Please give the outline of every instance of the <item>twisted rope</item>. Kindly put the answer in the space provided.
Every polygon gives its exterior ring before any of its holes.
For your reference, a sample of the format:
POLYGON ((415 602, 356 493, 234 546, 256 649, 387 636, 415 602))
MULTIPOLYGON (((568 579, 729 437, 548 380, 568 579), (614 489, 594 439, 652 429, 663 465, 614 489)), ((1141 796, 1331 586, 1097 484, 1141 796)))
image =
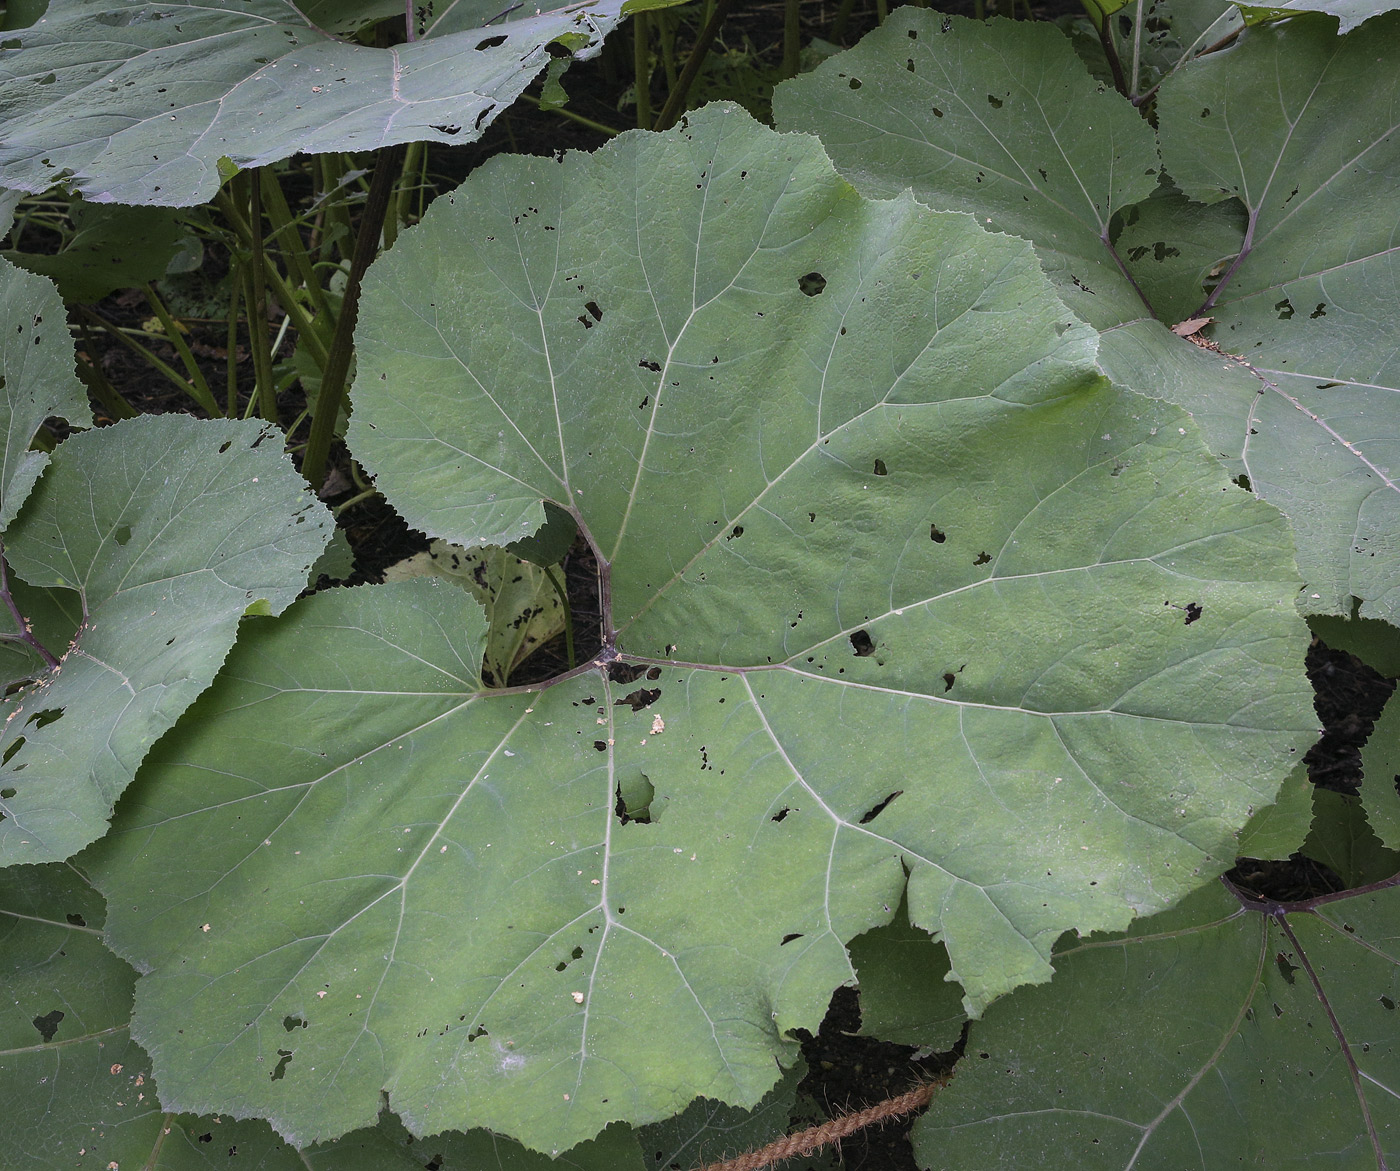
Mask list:
POLYGON ((809 1155, 866 1127, 908 1114, 925 1106, 946 1082, 946 1078, 924 1084, 902 1095, 888 1099, 868 1108, 779 1139, 761 1148, 722 1162, 704 1165, 699 1171, 758 1171, 782 1160, 809 1155))

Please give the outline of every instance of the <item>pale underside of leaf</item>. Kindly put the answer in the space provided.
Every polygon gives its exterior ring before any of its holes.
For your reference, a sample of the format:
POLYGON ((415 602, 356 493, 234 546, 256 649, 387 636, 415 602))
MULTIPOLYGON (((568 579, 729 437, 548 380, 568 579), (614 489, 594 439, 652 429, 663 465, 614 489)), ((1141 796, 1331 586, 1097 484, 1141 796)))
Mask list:
POLYGON ((412 141, 470 143, 551 61, 549 46, 563 39, 576 57, 592 56, 621 18, 622 0, 535 9, 452 4, 430 23, 419 40, 384 49, 342 40, 317 27, 285 0, 250 0, 235 7, 178 1, 153 10, 145 2, 74 1, 57 8, 35 28, 14 34, 19 47, 0 50, 0 122, 4 131, 0 159, 8 186, 36 193, 61 183, 94 201, 189 206, 208 200, 219 187, 218 160, 226 157, 241 167, 262 166, 302 152, 365 151, 412 141), (483 22, 481 27, 460 24, 467 10, 483 22))

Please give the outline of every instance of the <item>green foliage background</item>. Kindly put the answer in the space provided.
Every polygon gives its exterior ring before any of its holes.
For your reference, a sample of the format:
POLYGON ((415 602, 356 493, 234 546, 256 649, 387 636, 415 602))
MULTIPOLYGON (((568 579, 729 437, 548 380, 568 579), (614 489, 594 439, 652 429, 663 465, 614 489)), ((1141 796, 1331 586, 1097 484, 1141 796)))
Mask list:
MULTIPOLYGON (((0 744, 0 1073, 19 1143, 0 1166, 610 1168, 686 1166, 781 1134, 796 1109, 800 1030, 816 1030, 836 987, 857 984, 868 1033, 962 1055, 913 1137, 921 1167, 1302 1164, 1383 1167, 1396 1157, 1400 806, 1395 712, 1376 722, 1359 799, 1308 786, 1300 760, 1317 735, 1303 659, 1312 629, 1392 674, 1399 584, 1395 334, 1400 16, 1371 5, 1263 9, 1194 0, 1091 10, 1082 22, 976 21, 908 7, 773 94, 773 130, 723 101, 584 155, 493 158, 399 234, 400 198, 367 183, 365 218, 394 207, 369 274, 343 207, 335 261, 290 218, 264 243, 238 210, 283 198, 267 165, 292 155, 473 139, 550 64, 596 55, 626 7, 497 13, 493 4, 428 6, 387 46, 389 7, 56 2, 0 48, 4 183, 84 196, 56 255, 0 261, 4 726, 0 744), (188 262, 208 214, 140 210, 212 200, 226 218, 248 305, 273 293, 298 329, 302 370, 333 371, 322 423, 336 424, 353 322, 352 470, 430 539, 485 549, 472 593, 443 576, 306 593, 334 529, 268 422, 166 415, 93 428, 86 388, 117 416, 120 397, 73 379, 66 308, 188 262), (548 681, 503 686, 517 667, 575 532, 595 559, 602 649, 548 681), (1239 856, 1323 863, 1340 885, 1287 902, 1219 880, 1239 856)), ((181 341, 193 400, 220 407, 181 341)), ((250 411, 276 401, 269 354, 250 411)), ((649 12, 632 17, 643 66, 649 12)))

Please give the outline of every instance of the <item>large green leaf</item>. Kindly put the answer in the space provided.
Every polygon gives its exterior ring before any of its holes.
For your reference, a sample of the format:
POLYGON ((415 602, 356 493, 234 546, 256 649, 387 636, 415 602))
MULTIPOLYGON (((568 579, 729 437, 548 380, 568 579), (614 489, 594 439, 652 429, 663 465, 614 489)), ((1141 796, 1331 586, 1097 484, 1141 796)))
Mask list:
POLYGON ((1355 595, 1364 617, 1400 618, 1400 489, 1392 472, 1398 416, 1395 348, 1394 192, 1400 183, 1400 139, 1391 132, 1400 79, 1400 16, 1379 17, 1362 32, 1340 39, 1325 16, 1248 30, 1234 47, 1195 60, 1164 81, 1157 104, 1164 161, 1181 193, 1141 201, 1154 183, 1152 131, 1127 102, 1096 89, 1066 43, 1019 23, 993 24, 984 37, 960 21, 906 8, 855 48, 780 89, 773 105, 779 125, 817 132, 844 173, 863 189, 883 194, 909 187, 929 206, 967 209, 992 225, 1030 238, 1070 307, 1103 331, 1099 364, 1117 383, 1176 402, 1190 410, 1233 476, 1288 514, 1297 536, 1308 613, 1348 615, 1355 595), (1202 308, 1220 321, 1205 332, 1220 348, 1201 352, 1153 322, 1129 275, 1166 323, 1202 308), (1202 286, 1225 278, 1216 299, 1202 286), (1123 232, 1115 238, 1113 212, 1122 212, 1123 232))
POLYGON ((1362 750, 1364 777, 1362 788, 1362 802, 1369 825, 1378 839, 1391 850, 1400 850, 1400 794, 1396 791, 1400 783, 1400 706, 1391 699, 1376 722, 1371 736, 1362 750))
POLYGON ((1231 450, 1244 460, 1253 487, 1287 513, 1299 535, 1299 556, 1314 613, 1349 615, 1353 596, 1362 599, 1361 616, 1400 619, 1400 484, 1391 469, 1399 466, 1400 365, 1393 342, 1397 296, 1394 193, 1400 183, 1400 139, 1395 135, 1393 110, 1400 95, 1400 16, 1369 22, 1364 32, 1338 39, 1326 17, 1306 17, 1251 30, 1232 51, 1198 61, 1165 84, 1160 97, 1161 139, 1167 168, 1186 195, 1198 201, 1240 200, 1248 214, 1239 265, 1210 312, 1219 319, 1211 334, 1224 350, 1244 355, 1261 376, 1263 394, 1237 406, 1231 450))
POLYGON ((889 1041, 935 1051, 952 1050, 966 1018, 961 1009, 956 985, 948 981, 949 966, 946 951, 901 914, 887 925, 866 933, 851 942, 850 955, 858 973, 862 1032, 889 1041))
POLYGON ((1340 898, 1246 909, 1222 886, 1213 886, 1119 939, 1097 939, 1069 946, 1058 956, 1056 981, 992 1007, 983 1021, 974 1025, 957 1075, 914 1128, 916 1155, 924 1168, 1192 1168, 1205 1171, 1242 1166, 1384 1168, 1400 1155, 1400 1048, 1396 1044, 1395 1006, 1400 997, 1400 893, 1393 886, 1340 898))
POLYGON ((1314 736, 1287 528, 1275 511, 1229 485, 1180 409, 1114 390, 1094 370, 1094 336, 1057 301, 1025 242, 984 232, 970 217, 856 196, 809 137, 776 135, 723 105, 663 136, 625 135, 593 157, 495 159, 442 201, 372 269, 362 306, 351 447, 411 524, 461 544, 509 541, 541 523, 543 498, 569 507, 600 555, 606 641, 597 661, 543 689, 490 692, 478 683, 484 618, 465 593, 432 579, 321 594, 243 636, 215 690, 157 748, 98 857, 114 945, 142 967, 136 1028, 178 1108, 260 1114, 298 1142, 370 1123, 384 1092, 415 1133, 477 1124, 561 1151, 618 1118, 637 1123, 671 1116, 697 1095, 749 1107, 798 1056, 792 1030, 818 1027, 833 988, 854 978, 844 943, 892 918, 906 889, 910 920, 944 941, 971 1013, 1018 984, 1050 978, 1049 951, 1063 931, 1116 927, 1171 903, 1232 863, 1236 832, 1314 736), (309 1021, 282 1080, 265 1076, 290 1013, 309 1021))
POLYGON ((70 645, 46 648, 58 664, 3 703, 7 721, 0 735, 0 864, 64 859, 102 834, 116 798, 128 784, 147 749, 210 682, 237 634, 240 616, 255 604, 280 613, 304 587, 310 567, 330 537, 331 518, 306 487, 269 433, 255 423, 170 416, 146 417, 72 437, 60 446, 20 517, 4 534, 10 568, 31 585, 74 595, 83 619, 70 645))
POLYGON ((265 1125, 208 1119, 176 1119, 162 1112, 146 1054, 128 1035, 135 973, 102 945, 103 901, 69 866, 18 866, 0 872, 0 1055, 0 1090, 6 1104, 6 1137, 0 1152, 0 1167, 38 1169, 81 1167, 142 1167, 154 1171, 188 1168, 256 1166, 275 1171, 304 1167, 292 1157, 279 1161, 273 1153, 284 1146, 265 1125))
POLYGON ((51 280, 24 272, 0 258, 0 435, 3 439, 3 463, 0 467, 0 532, 12 521, 48 460, 46 453, 30 450, 31 443, 47 417, 59 416, 76 426, 91 426, 92 417, 85 390, 74 372, 72 342, 67 332, 65 307, 51 280))
MULTIPOLYGON (((288 0, 56 0, 46 17, 31 30, 20 31, 0 51, 0 162, 7 186, 36 193, 60 183, 96 202, 189 206, 209 200, 218 187, 221 157, 245 167, 268 164, 302 152, 359 151, 410 141, 469 143, 542 72, 555 45, 580 58, 594 55, 621 18, 623 0, 539 8, 482 0, 451 4, 411 43, 381 49, 337 38, 288 0)), ((354 26, 387 6, 355 4, 331 25, 354 26)))
POLYGON ((0 1088, 7 1109, 5 1143, 0 1149, 0 1168, 29 1171, 77 1167, 141 1167, 145 1171, 256 1170, 265 1171, 420 1171, 427 1164, 443 1171, 641 1171, 637 1138, 619 1127, 554 1163, 497 1136, 480 1133, 436 1135, 423 1149, 392 1118, 326 1146, 294 1151, 261 1122, 243 1122, 227 1117, 178 1115, 163 1111, 147 1054, 128 1034, 136 973, 101 944, 104 902, 72 867, 55 865, 13 867, 0 873, 0 1088))
POLYGON ((1043 266, 1066 303, 1080 318, 1101 329, 1148 316, 1144 303, 1106 247, 1113 214, 1153 193, 1160 165, 1152 129, 1129 104, 1093 81, 1065 38, 1052 25, 999 19, 984 23, 905 6, 852 50, 830 57, 813 72, 782 85, 773 96, 776 125, 817 134, 842 173, 864 193, 889 196, 909 188, 928 206, 969 211, 984 225, 1034 241, 1043 266))

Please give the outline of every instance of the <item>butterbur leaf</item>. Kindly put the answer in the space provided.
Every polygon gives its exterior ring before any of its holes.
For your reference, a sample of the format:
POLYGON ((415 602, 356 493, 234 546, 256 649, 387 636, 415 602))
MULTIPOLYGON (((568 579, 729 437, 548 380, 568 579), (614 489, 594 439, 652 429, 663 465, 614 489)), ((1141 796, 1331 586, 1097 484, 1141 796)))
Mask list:
POLYGON ((545 521, 542 527, 532 535, 513 542, 507 547, 510 553, 535 565, 543 567, 555 566, 561 562, 573 544, 578 532, 577 524, 570 513, 551 502, 544 502, 545 521))
POLYGON ((644 1128, 639 1135, 647 1171, 670 1171, 674 1168, 688 1169, 722 1161, 756 1150, 786 1134, 797 1102, 797 1088, 806 1073, 806 1064, 800 1061, 784 1073, 772 1090, 752 1110, 743 1110, 702 1098, 695 1101, 677 1116, 644 1128))
POLYGON ((0 468, 0 532, 12 521, 48 460, 46 453, 30 450, 31 443, 46 418, 58 415, 78 427, 91 426, 92 418, 85 391, 73 370, 73 347, 67 331, 67 311, 52 281, 23 271, 0 258, 0 436, 3 440, 3 464, 0 468))
MULTIPOLYGON (((429 1157, 391 1117, 326 1147, 293 1150, 264 1123, 221 1116, 177 1115, 165 1112, 147 1054, 128 1034, 136 973, 101 944, 105 911, 103 901, 72 867, 50 864, 0 870, 0 1093, 6 1105, 5 1149, 0 1154, 0 1165, 37 1171, 57 1171, 75 1166, 139 1167, 149 1171, 220 1171, 247 1167, 270 1171, 421 1171, 427 1162, 445 1171, 641 1171, 636 1138, 619 1127, 554 1163, 499 1136, 478 1133, 435 1136, 429 1157)), ((284 1024, 284 1047, 294 1047, 300 1025, 291 1017, 284 1024)))
POLYGON ((1320 13, 1337 19, 1337 31, 1345 35, 1374 16, 1394 11, 1398 4, 1377 0, 1279 0, 1278 3, 1263 5, 1239 3, 1238 7, 1247 23, 1252 24, 1285 20, 1303 13, 1320 13))
POLYGON ((520 559, 505 548, 490 546, 467 549, 436 540, 428 550, 386 568, 384 581, 398 581, 425 575, 438 575, 469 591, 485 609, 488 623, 487 642, 483 658, 483 680, 502 687, 508 682, 512 671, 535 650, 565 629, 564 604, 550 576, 549 569, 520 559))
POLYGON ((173 1118, 162 1110, 147 1054, 128 1036, 135 972, 102 945, 103 899, 70 867, 52 864, 0 870, 0 1090, 6 1105, 4 1165, 50 1171, 76 1166, 141 1167, 154 1171, 257 1166, 269 1171, 290 1171, 305 1167, 265 1124, 208 1118, 173 1118))
POLYGON ((1309 618, 1309 624, 1315 635, 1330 648, 1354 655, 1387 679, 1400 678, 1400 629, 1382 620, 1315 615, 1309 618))
POLYGON ((950 1050, 959 1037, 965 1018, 956 984, 947 981, 949 967, 946 951, 925 932, 909 924, 903 912, 890 923, 859 936, 850 945, 851 960, 858 974, 862 1033, 887 1041, 938 1051, 950 1050))
POLYGON ((778 125, 818 132, 839 168, 861 189, 884 195, 908 186, 929 206, 962 208, 1031 240, 1069 307, 1103 331, 1098 363, 1117 383, 1186 406, 1237 483, 1277 504, 1293 525, 1306 589, 1300 601, 1305 613, 1346 615, 1358 597, 1361 616, 1395 620, 1400 608, 1395 534, 1400 531, 1400 489, 1394 477, 1398 374, 1389 328, 1396 300, 1391 205, 1400 177, 1400 147, 1391 115, 1400 85, 1400 15, 1379 16, 1354 35, 1338 38, 1332 20, 1313 15, 1248 30, 1229 51, 1200 56, 1165 79, 1157 99, 1163 165, 1181 194, 1197 206, 1145 198, 1156 181, 1151 128, 1126 101, 1096 88, 1068 47, 1029 22, 1004 22, 973 38, 971 25, 908 8, 849 52, 779 89, 773 104, 778 125), (1161 328, 1190 316, 1214 316, 1217 321, 1186 341, 1161 328), (1115 211, 1126 224, 1112 252, 1115 211), (1198 205, 1236 201, 1208 214, 1198 205))
POLYGON ((1383 845, 1392 851, 1400 851, 1400 795, 1396 792, 1400 783, 1400 706, 1391 698, 1375 723, 1372 733, 1362 751, 1363 782, 1361 799, 1370 829, 1383 845))
POLYGON ((1264 860, 1285 860, 1301 848, 1312 824, 1314 787, 1309 780, 1306 765, 1300 762, 1288 776, 1274 803, 1258 811, 1240 832, 1238 853, 1241 857, 1264 860))
POLYGON ((210 682, 237 634, 240 615, 257 603, 277 614, 296 597, 331 533, 331 517, 309 494, 281 449, 280 439, 253 423, 169 415, 145 417, 69 438, 54 452, 52 465, 4 539, 10 571, 34 586, 77 595, 54 604, 81 611, 82 620, 70 645, 47 648, 58 664, 4 702, 6 722, 0 737, 0 864, 56 860, 68 857, 103 833, 114 801, 131 779, 146 750, 210 682))
POLYGON ((1400 995, 1400 893, 1393 886, 1294 904, 1242 904, 1222 885, 1211 885, 1175 909, 1136 926, 1127 938, 1098 938, 1069 946, 1058 954, 1056 981, 995 1006, 971 1029, 961 1068, 913 1129, 916 1159, 926 1169, 1043 1167, 1051 1151, 1054 1165, 1089 1168, 1178 1167, 1188 1151, 1191 1166, 1210 1171, 1244 1165, 1386 1167, 1400 1155, 1400 1055, 1395 1044, 1395 1005, 1400 995))
POLYGON ((75 202, 71 210, 74 233, 59 252, 49 253, 10 250, 4 255, 18 266, 54 280, 64 301, 94 303, 116 290, 142 285, 163 276, 188 237, 188 230, 177 212, 159 208, 111 207, 75 202))
POLYGON ((1064 931, 1126 926, 1230 866, 1248 812, 1268 802, 1314 732, 1287 526, 1274 510, 1230 486, 1180 409, 1112 389, 1094 368, 1094 333, 1067 314, 1024 241, 983 231, 969 216, 862 198, 835 174, 816 140, 767 131, 734 106, 714 106, 664 135, 624 134, 594 156, 497 158, 442 200, 370 270, 361 309, 350 446, 409 524, 457 544, 510 541, 539 527, 546 499, 570 511, 599 558, 605 641, 595 662, 544 687, 488 692, 479 683, 485 619, 466 593, 432 579, 324 593, 246 632, 218 684, 155 750, 95 863, 113 908, 109 939, 142 968, 136 1021, 167 1095, 182 1108, 261 1115, 298 1143, 369 1124, 387 1099, 414 1133, 480 1125, 552 1154, 619 1118, 638 1125, 674 1115, 696 1096, 751 1108, 799 1054, 793 1030, 818 1028, 833 989, 854 977, 844 944, 898 911, 943 943, 971 1014, 1020 983, 1049 979, 1051 946, 1064 931), (309 1022, 281 1080, 266 1077, 290 1013, 309 1022))
MULTIPOLYGON (((622 0, 548 7, 453 3, 421 26, 417 40, 383 49, 340 39, 284 0, 241 0, 240 4, 121 0, 57 0, 43 23, 14 37, 18 47, 0 50, 0 162, 8 187, 38 193, 60 183, 96 202, 190 206, 209 200, 218 188, 220 159, 244 168, 269 164, 299 153, 365 151, 404 142, 470 143, 547 67, 555 43, 579 59, 594 55, 621 18, 622 0)), ((381 15, 384 6, 353 5, 335 19, 335 5, 322 4, 335 29, 381 15)))
MULTIPOLYGON (((1211 439, 1241 458, 1253 489, 1279 504, 1296 528, 1307 612, 1347 616, 1354 596, 1362 600, 1360 616, 1395 621, 1399 613, 1400 487, 1390 469, 1400 464, 1394 435, 1400 418, 1400 366, 1387 327, 1396 299, 1391 216, 1382 212, 1400 181, 1400 149, 1390 113, 1400 87, 1400 16, 1369 22, 1364 32, 1338 39, 1328 18, 1308 16, 1253 30, 1220 59, 1204 58, 1165 83, 1160 96, 1162 147, 1167 168, 1186 195, 1201 202, 1238 199, 1247 211, 1248 246, 1209 312, 1219 320, 1208 332, 1224 351, 1242 354, 1259 373, 1261 394, 1234 397, 1232 435, 1211 439), (1355 214, 1372 205, 1377 215, 1355 214)), ((1198 402, 1180 398, 1194 412, 1198 402)))
POLYGON ((1152 197, 1125 209, 1116 247, 1125 265, 1162 321, 1171 323, 1177 337, 1189 337, 1213 322, 1214 318, 1194 316, 1240 251, 1245 229, 1246 211, 1235 198, 1206 205, 1186 199, 1180 192, 1159 190, 1152 197), (1192 328, 1183 330, 1178 323, 1188 322, 1192 328))
POLYGON ((1142 301, 1104 246, 1114 214, 1153 193, 1160 165, 1152 129, 1127 102, 1095 83, 1060 32, 1050 24, 996 20, 985 23, 906 6, 852 49, 831 57, 811 73, 780 86, 773 97, 774 118, 780 128, 816 133, 843 174, 864 193, 890 196, 909 188, 929 207, 965 210, 989 227, 1031 239, 1061 298, 1080 318, 1099 328, 1148 316, 1142 301))
POLYGON ((1301 849, 1303 854, 1329 867, 1348 888, 1388 879, 1400 872, 1400 853, 1386 847, 1369 823, 1361 801, 1353 796, 1315 787, 1313 794, 1314 817, 1309 834, 1301 849))
POLYGON ((63 648, 68 646, 82 619, 81 599, 73 591, 58 589, 49 590, 29 586, 13 574, 7 574, 11 599, 28 628, 31 639, 23 639, 13 613, 5 613, 0 619, 0 628, 7 637, 0 641, 0 686, 7 692, 18 685, 38 679, 50 669, 39 648, 63 648))

